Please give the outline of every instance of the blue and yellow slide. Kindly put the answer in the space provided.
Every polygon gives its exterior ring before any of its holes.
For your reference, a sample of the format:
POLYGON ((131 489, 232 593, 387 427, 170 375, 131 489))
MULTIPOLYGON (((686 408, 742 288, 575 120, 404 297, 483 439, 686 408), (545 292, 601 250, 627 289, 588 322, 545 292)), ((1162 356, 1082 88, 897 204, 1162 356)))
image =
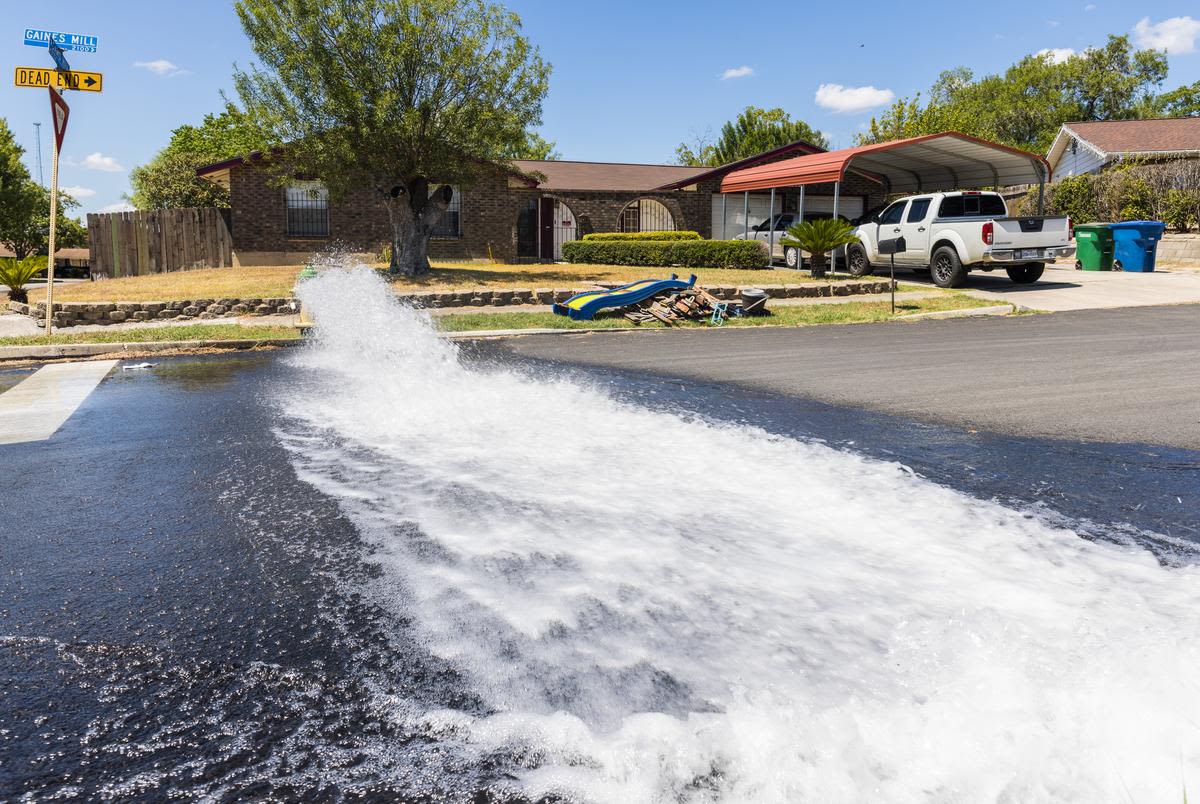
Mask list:
POLYGON ((643 301, 663 292, 685 290, 691 288, 697 279, 693 274, 686 283, 674 274, 668 280, 643 280, 608 290, 592 291, 576 295, 559 304, 553 304, 553 313, 567 316, 575 320, 591 320, 601 309, 623 307, 643 301))

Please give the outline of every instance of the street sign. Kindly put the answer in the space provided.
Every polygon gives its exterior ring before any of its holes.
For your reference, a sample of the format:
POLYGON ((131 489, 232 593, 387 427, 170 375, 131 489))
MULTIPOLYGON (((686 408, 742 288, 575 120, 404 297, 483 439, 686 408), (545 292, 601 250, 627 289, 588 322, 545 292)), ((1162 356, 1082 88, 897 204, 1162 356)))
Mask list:
POLYGON ((31 29, 26 28, 24 32, 24 44, 28 46, 41 47, 48 47, 51 40, 64 50, 88 53, 97 53, 98 40, 96 36, 31 29))
POLYGON ((96 92, 102 92, 103 78, 102 73, 81 71, 60 71, 48 68, 24 67, 15 67, 14 84, 18 87, 42 88, 47 87, 96 92))
POLYGON ((62 95, 52 87, 48 87, 49 91, 52 110, 52 121, 56 145, 56 151, 60 150, 65 133, 70 110, 62 95))
POLYGON ((49 42, 49 54, 54 61, 58 70, 63 71, 71 71, 69 63, 65 57, 64 52, 55 42, 49 42))

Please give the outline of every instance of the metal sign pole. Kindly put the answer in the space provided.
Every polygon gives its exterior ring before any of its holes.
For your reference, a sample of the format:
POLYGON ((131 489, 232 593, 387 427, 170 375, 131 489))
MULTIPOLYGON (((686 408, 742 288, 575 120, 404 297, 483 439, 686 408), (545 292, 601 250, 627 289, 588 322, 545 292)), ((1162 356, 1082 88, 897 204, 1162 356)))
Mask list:
POLYGON ((52 155, 52 174, 50 196, 50 218, 48 240, 48 255, 47 278, 46 313, 45 328, 47 335, 52 334, 53 296, 55 270, 56 232, 56 223, 58 204, 58 173, 59 153, 58 140, 56 137, 52 155))
POLYGON ((894 278, 895 254, 891 254, 890 267, 891 302, 891 314, 895 315, 895 290, 896 286, 894 278))

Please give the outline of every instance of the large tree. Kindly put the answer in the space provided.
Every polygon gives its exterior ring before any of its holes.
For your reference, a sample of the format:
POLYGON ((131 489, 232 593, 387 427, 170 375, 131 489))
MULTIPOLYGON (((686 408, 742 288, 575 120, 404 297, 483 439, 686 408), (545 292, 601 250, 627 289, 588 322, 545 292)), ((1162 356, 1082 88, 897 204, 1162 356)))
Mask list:
POLYGON ((391 271, 411 275, 428 271, 427 246, 433 227, 450 201, 450 185, 466 186, 528 144, 527 131, 539 123, 550 70, 522 33, 517 15, 481 0, 241 0, 235 8, 262 66, 235 70, 234 83, 246 113, 272 145, 285 146, 267 164, 280 180, 297 175, 319 176, 335 200, 360 187, 374 190, 386 208, 392 228, 391 271))
POLYGON ((147 164, 136 167, 131 171, 130 180, 133 191, 128 199, 140 209, 205 207, 229 207, 228 191, 217 184, 197 177, 195 171, 197 167, 230 158, 247 155, 257 147, 262 138, 236 109, 230 106, 219 114, 207 114, 199 126, 184 125, 175 129, 168 144, 147 164))
POLYGON ((1152 50, 1135 51, 1126 36, 1110 36, 1105 45, 1059 60, 1046 53, 1026 56, 1001 74, 988 75, 978 79, 964 67, 942 73, 923 102, 920 95, 897 100, 885 113, 871 120, 868 131, 858 138, 862 144, 952 130, 956 130, 1037 152, 1046 151, 1063 122, 1124 119, 1141 116, 1155 89, 1167 75, 1166 55, 1152 50))
POLYGON ((804 141, 822 148, 827 148, 829 143, 826 137, 801 120, 795 120, 782 108, 765 109, 748 105, 735 119, 724 124, 716 143, 709 142, 707 136, 701 136, 691 143, 681 143, 676 150, 677 164, 696 166, 720 166, 798 141, 804 141))
MULTIPOLYGON (((21 259, 29 254, 44 253, 48 247, 50 192, 33 181, 21 159, 24 150, 16 141, 4 118, 0 118, 0 243, 21 259)), ((77 202, 66 193, 60 192, 56 244, 58 248, 80 247, 86 244, 86 231, 78 220, 69 217, 66 212, 78 206, 77 202)))

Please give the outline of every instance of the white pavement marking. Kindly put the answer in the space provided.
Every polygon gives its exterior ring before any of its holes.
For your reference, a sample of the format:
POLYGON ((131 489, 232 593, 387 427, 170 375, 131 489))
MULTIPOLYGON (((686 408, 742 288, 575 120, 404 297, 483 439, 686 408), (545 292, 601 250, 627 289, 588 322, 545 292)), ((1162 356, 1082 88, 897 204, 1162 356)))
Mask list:
POLYGON ((62 426, 119 361, 113 360, 46 365, 27 378, 0 395, 0 444, 14 444, 48 439, 62 426))

